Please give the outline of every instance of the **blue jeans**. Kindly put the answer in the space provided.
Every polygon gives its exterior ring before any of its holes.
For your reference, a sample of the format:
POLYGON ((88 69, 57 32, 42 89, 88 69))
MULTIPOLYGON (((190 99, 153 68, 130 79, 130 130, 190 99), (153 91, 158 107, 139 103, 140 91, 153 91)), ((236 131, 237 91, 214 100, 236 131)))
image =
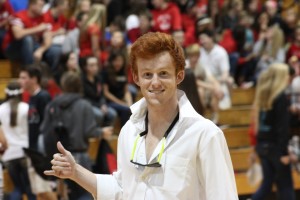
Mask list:
POLYGON ((130 118, 131 112, 130 108, 128 106, 124 106, 113 102, 111 102, 107 104, 114 109, 118 114, 119 118, 120 116, 121 127, 125 125, 125 124, 128 120, 130 118))
POLYGON ((113 126, 117 115, 116 111, 112 108, 107 106, 107 112, 105 113, 99 108, 95 106, 93 106, 93 111, 96 118, 97 125, 102 127, 103 126, 113 126))
MULTIPOLYGON (((37 42, 35 42, 31 36, 25 36, 24 38, 17 40, 12 41, 6 49, 5 52, 6 57, 10 60, 15 61, 20 61, 22 65, 28 65, 33 64, 34 60, 33 54, 36 49, 40 46, 37 42)), ((51 71, 55 71, 57 67, 60 58, 61 52, 61 46, 57 45, 53 45, 47 49, 44 53, 42 60, 46 62, 49 66, 51 69, 51 71)))
MULTIPOLYGON (((259 188, 256 192, 252 197, 252 200, 264 200, 271 192, 273 183, 275 182, 277 190, 279 200, 295 200, 295 195, 293 187, 293 183, 291 170, 291 166, 282 164, 280 160, 280 156, 267 156, 259 155, 262 167, 263 173, 263 179, 261 184, 259 188)), ((272 154, 276 155, 276 152, 272 152, 272 154)))
POLYGON ((30 183, 27 170, 27 162, 25 158, 20 158, 22 159, 17 159, 6 162, 5 164, 7 168, 14 185, 14 189, 9 195, 9 199, 14 200, 21 200, 22 198, 22 194, 26 193, 29 200, 34 200, 36 199, 35 195, 32 194, 31 189, 30 183))

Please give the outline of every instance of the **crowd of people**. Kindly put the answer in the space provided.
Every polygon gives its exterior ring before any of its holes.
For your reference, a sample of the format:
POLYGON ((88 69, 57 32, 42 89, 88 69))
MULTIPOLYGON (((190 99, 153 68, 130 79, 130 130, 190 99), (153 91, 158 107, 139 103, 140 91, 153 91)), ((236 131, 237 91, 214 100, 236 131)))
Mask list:
MULTIPOLYGON (((51 138, 51 127, 59 109, 66 110, 70 135, 63 145, 74 155, 75 161, 91 171, 93 163, 87 158, 88 138, 94 137, 109 138, 112 134, 117 120, 122 128, 129 119, 132 112, 130 108, 138 99, 139 88, 132 74, 133 67, 129 64, 132 45, 143 35, 150 32, 160 32, 168 34, 183 48, 185 56, 185 79, 179 86, 186 94, 198 113, 203 114, 207 108, 212 111, 211 120, 218 125, 218 113, 220 109, 227 109, 231 107, 231 89, 235 87, 247 88, 264 85, 260 82, 274 63, 288 63, 288 77, 284 90, 289 102, 286 106, 291 117, 289 126, 298 127, 300 114, 299 86, 300 68, 300 27, 297 1, 285 6, 281 1, 269 0, 263 1, 253 0, 80 0, 0 0, 0 57, 9 60, 19 71, 19 83, 11 82, 6 89, 7 101, 0 106, 0 120, 4 134, 0 138, 2 144, 1 149, 5 152, 2 157, 15 185, 14 190, 10 195, 10 199, 19 199, 22 194, 26 193, 29 199, 58 199, 51 192, 54 188, 53 181, 44 180, 26 159, 22 148, 28 148, 44 153, 56 147, 54 140, 51 147, 45 145, 51 138), (31 168, 32 174, 28 173, 27 168, 31 168)), ((88 193, 69 180, 70 199, 86 199, 93 198, 88 193)), ((271 97, 270 105, 261 105, 261 94, 257 94, 254 109, 264 112, 271 109, 275 97, 271 97)), ((265 145, 267 139, 258 133, 258 145, 265 145)), ((288 140, 280 138, 282 149, 287 146, 288 140)), ((254 119, 257 126, 265 120, 265 113, 263 119, 254 119)), ((265 191, 269 191, 271 181, 267 182, 265 191)), ((286 155, 286 151, 280 151, 280 156, 286 155)), ((270 166, 265 164, 265 170, 269 171, 270 166)), ((269 72, 268 79, 273 79, 269 72)), ((255 113, 258 118, 263 115, 255 113)))

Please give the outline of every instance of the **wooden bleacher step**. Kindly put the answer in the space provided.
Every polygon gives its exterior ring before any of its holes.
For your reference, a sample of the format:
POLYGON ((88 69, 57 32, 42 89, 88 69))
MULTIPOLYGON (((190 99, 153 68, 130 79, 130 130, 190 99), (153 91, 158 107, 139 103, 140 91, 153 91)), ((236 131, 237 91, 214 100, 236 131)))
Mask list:
POLYGON ((226 110, 221 110, 219 113, 219 123, 223 125, 240 126, 249 125, 250 123, 251 110, 251 106, 235 106, 231 108, 226 110))
POLYGON ((230 150, 230 154, 234 170, 234 171, 239 172, 243 171, 243 172, 248 170, 249 166, 249 160, 248 162, 249 156, 252 151, 251 147, 245 147, 247 148, 233 149, 230 150))
POLYGON ((231 127, 225 128, 222 130, 226 139, 228 147, 231 149, 232 148, 237 148, 246 147, 250 146, 250 142, 248 134, 248 126, 245 126, 241 127, 231 127))
POLYGON ((5 91, 4 91, 8 83, 12 80, 14 79, 6 78, 0 78, 0 100, 4 100, 6 96, 5 91))
POLYGON ((254 100, 255 94, 255 89, 253 88, 246 89, 236 88, 231 91, 231 96, 232 106, 245 105, 252 105, 254 100))
POLYGON ((11 65, 10 61, 6 60, 0 60, 0 79, 5 78, 12 78, 12 74, 11 65))

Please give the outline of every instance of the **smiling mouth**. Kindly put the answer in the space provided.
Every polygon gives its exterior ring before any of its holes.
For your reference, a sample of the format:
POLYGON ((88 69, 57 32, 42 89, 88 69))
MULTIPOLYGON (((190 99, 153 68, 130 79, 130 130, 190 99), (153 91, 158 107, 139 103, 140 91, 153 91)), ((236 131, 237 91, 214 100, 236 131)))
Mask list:
POLYGON ((164 92, 166 90, 147 90, 151 93, 156 94, 164 92))

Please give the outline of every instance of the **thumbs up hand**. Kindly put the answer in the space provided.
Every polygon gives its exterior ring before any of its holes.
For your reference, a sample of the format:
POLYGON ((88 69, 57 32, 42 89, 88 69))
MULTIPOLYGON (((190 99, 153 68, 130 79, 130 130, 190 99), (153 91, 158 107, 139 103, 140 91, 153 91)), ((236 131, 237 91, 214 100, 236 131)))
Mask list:
POLYGON ((75 170, 76 164, 75 160, 71 153, 72 152, 67 151, 59 141, 57 144, 57 149, 58 149, 60 153, 57 153, 53 155, 53 159, 51 160, 52 168, 53 169, 44 171, 44 173, 45 175, 54 176, 65 179, 67 178, 71 179, 74 178, 75 174, 75 170))

